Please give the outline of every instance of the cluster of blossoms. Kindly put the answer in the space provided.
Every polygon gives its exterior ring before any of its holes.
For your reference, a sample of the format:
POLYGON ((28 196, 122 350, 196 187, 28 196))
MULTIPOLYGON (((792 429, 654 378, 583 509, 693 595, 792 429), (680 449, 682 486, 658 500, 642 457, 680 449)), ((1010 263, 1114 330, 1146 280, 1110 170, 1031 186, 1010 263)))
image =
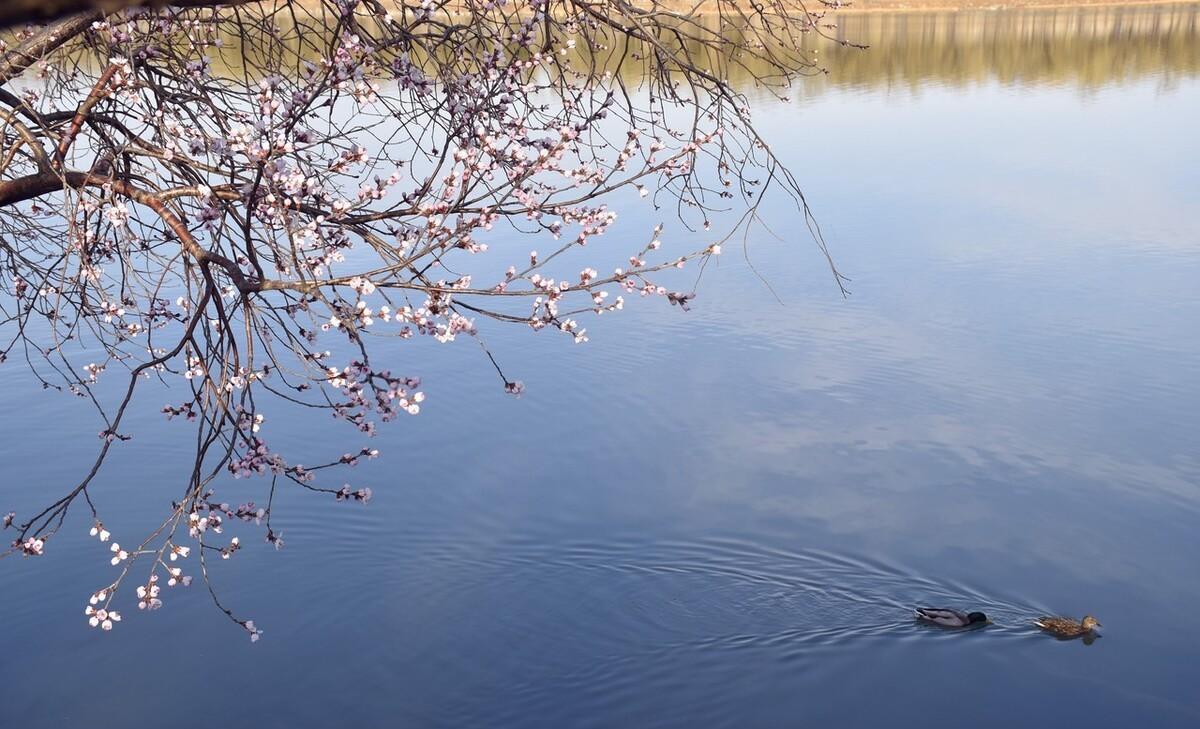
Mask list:
POLYGON ((21 550, 25 556, 39 556, 43 554, 45 545, 45 540, 39 537, 30 537, 23 541, 19 541, 15 543, 21 550))
POLYGON ((170 419, 182 415, 187 421, 191 422, 195 420, 197 416, 193 401, 177 406, 165 405, 161 411, 170 419))
POLYGON ((374 492, 369 488, 360 488, 356 490, 352 490, 350 484, 345 484, 336 492, 335 497, 337 501, 354 500, 364 504, 372 498, 374 492))
POLYGON ((221 558, 228 560, 240 547, 240 539, 235 536, 231 540, 228 546, 220 550, 221 558))
POLYGON ((96 382, 99 375, 105 368, 104 366, 93 363, 89 363, 82 368, 87 374, 89 382, 96 382))
POLYGON ((265 442, 257 438, 250 438, 246 445, 245 451, 238 457, 231 459, 227 468, 234 478, 245 478, 250 476, 271 473, 279 474, 285 470, 286 464, 280 455, 270 451, 265 442))
POLYGON ((258 642, 263 632, 261 629, 257 628, 253 620, 247 620, 242 623, 245 630, 249 633, 250 641, 252 642, 258 642))
POLYGON ((246 522, 253 522, 257 525, 261 524, 266 515, 266 509, 258 506, 253 502, 249 502, 240 505, 233 510, 227 512, 232 518, 236 518, 246 522))
POLYGON ((260 413, 252 413, 242 410, 238 412, 237 421, 237 428, 243 432, 258 433, 265 420, 265 416, 260 413))
POLYGON ((346 453, 341 456, 338 463, 354 466, 364 457, 368 459, 373 459, 379 456, 379 449, 363 447, 357 454, 346 453))
POLYGON ((367 418, 371 411, 377 412, 383 421, 390 421, 402 412, 416 416, 424 399, 424 393, 416 390, 421 384, 418 378, 393 376, 388 370, 374 371, 365 362, 355 361, 342 369, 330 368, 327 374, 329 384, 340 389, 346 400, 333 404, 334 415, 355 425, 360 431, 370 434, 374 433, 374 423, 367 418))
MULTIPOLYGON (((266 544, 283 546, 270 514, 276 485, 292 483, 345 501, 368 502, 371 488, 322 488, 317 475, 379 455, 371 448, 291 464, 264 440, 268 420, 320 409, 369 437, 380 423, 422 411, 421 381, 380 366, 374 338, 479 344, 508 394, 520 397, 526 385, 506 376, 481 335, 500 321, 588 342, 588 317, 623 310, 628 297, 652 297, 687 310, 697 293, 670 281, 678 270, 721 254, 721 244, 702 241, 693 252, 667 254, 660 224, 645 243, 626 247, 609 194, 624 189, 638 206, 676 203, 687 226, 708 231, 712 199, 756 187, 741 171, 760 162, 778 179, 769 151, 746 125, 746 108, 709 69, 715 53, 745 52, 784 78, 795 72, 779 60, 778 36, 816 25, 766 0, 735 43, 684 14, 663 15, 636 5, 555 6, 544 0, 500 0, 462 5, 432 0, 390 8, 354 0, 316 0, 322 11, 282 15, 251 5, 237 10, 139 10, 109 15, 73 39, 54 38, 39 70, 47 82, 8 101, 1 141, 14 152, 0 161, 0 185, 17 200, 16 178, 53 174, 55 202, 36 196, 0 210, 21 248, 0 273, 5 322, 37 321, 46 333, 22 328, 12 340, 44 354, 77 342, 94 362, 63 368, 51 361, 43 382, 97 402, 113 372, 132 375, 125 399, 105 410, 102 455, 129 439, 122 422, 135 385, 154 379, 184 389, 161 412, 197 430, 195 472, 237 480, 239 506, 218 502, 200 477, 191 483, 164 526, 135 549, 110 543, 106 556, 122 575, 89 601, 88 621, 106 631, 121 618, 108 604, 131 568, 149 563, 149 577, 136 590, 140 609, 160 606, 159 574, 172 586, 191 583, 179 563, 195 548, 231 559, 243 542, 211 543, 224 528, 264 530, 266 544), (628 67, 607 68, 596 59, 627 42, 630 58, 647 67, 645 95, 618 93, 628 67), (243 55, 222 45, 233 28, 244 41, 266 43, 270 52, 243 55), (109 58, 101 68, 54 72, 52 59, 109 58), (512 246, 496 227, 534 236, 542 253, 512 246), (17 126, 29 114, 88 123, 17 126), (689 111, 673 126, 672 103, 689 111), (713 192, 701 176, 706 171, 721 186, 713 192), (625 20, 604 23, 608 9, 625 20)), ((89 499, 91 477, 36 522, 18 525, 11 551, 38 556, 77 495, 89 499)), ((112 536, 97 517, 89 533, 106 544, 112 536)), ((16 31, 15 42, 34 42, 43 30, 16 31)), ((261 632, 252 621, 235 620, 257 641, 261 632)))
POLYGON ((138 608, 141 610, 154 610, 160 608, 163 604, 161 599, 159 599, 160 589, 157 584, 158 580, 158 574, 151 574, 146 585, 138 585, 135 592, 138 599, 138 608))
MULTIPOLYGON (((118 588, 123 582, 133 562, 149 551, 141 549, 130 552, 122 548, 119 543, 113 542, 109 548, 111 566, 122 566, 122 572, 114 582, 92 593, 84 610, 90 626, 109 631, 121 618, 120 612, 109 606, 118 588)), ((164 551, 171 563, 187 558, 191 551, 190 547, 166 541, 154 562, 168 574, 167 585, 191 585, 192 577, 183 574, 183 568, 162 561, 164 551)), ((162 604, 158 583, 159 575, 152 571, 144 584, 138 585, 134 591, 138 601, 138 608, 143 610, 160 608, 162 604)), ((88 534, 102 542, 107 542, 112 536, 101 521, 96 519, 88 534)), ((189 522, 196 526, 198 535, 209 526, 207 521, 202 529, 194 522, 189 522)))
POLYGON ((193 578, 189 575, 183 575, 182 568, 176 567, 166 567, 169 578, 167 584, 172 587, 177 585, 190 586, 193 578))
POLYGON ((201 535, 209 531, 219 534, 223 531, 221 514, 216 513, 210 507, 208 514, 202 516, 199 511, 193 511, 188 516, 188 523, 189 535, 195 539, 200 539, 201 535))
POLYGON ((121 616, 119 612, 115 610, 108 610, 104 608, 96 609, 90 605, 85 608, 85 613, 88 617, 88 622, 91 627, 98 627, 106 632, 113 628, 114 623, 121 621, 121 616))

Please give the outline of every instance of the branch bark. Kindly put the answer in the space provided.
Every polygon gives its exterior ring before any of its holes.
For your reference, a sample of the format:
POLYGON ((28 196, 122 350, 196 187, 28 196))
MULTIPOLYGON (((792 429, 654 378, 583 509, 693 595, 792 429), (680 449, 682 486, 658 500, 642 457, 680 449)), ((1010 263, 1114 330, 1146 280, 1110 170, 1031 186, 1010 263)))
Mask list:
POLYGON ((27 23, 43 23, 58 20, 71 15, 82 13, 105 15, 129 8, 142 7, 213 7, 243 4, 251 0, 5 0, 0 5, 0 29, 27 23))
MULTIPOLYGON (((93 22, 100 20, 104 17, 104 12, 93 10, 68 17, 45 29, 24 43, 0 56, 0 87, 19 76, 27 69, 47 54, 61 46, 89 28, 93 22)), ((0 6, 0 29, 11 23, 5 23, 2 19, 10 10, 9 5, 0 6)), ((19 5, 27 0, 16 0, 19 5)))
MULTIPOLYGON (((145 191, 122 180, 76 171, 57 172, 49 171, 0 182, 0 208, 36 198, 65 188, 80 189, 87 187, 108 187, 115 193, 151 209, 175 235, 180 241, 186 253, 202 265, 215 264, 223 269, 240 292, 246 294, 263 290, 263 282, 246 276, 235 262, 219 254, 205 249, 197 242, 181 219, 168 209, 163 194, 145 191)), ((273 288, 285 288, 281 284, 273 288)))

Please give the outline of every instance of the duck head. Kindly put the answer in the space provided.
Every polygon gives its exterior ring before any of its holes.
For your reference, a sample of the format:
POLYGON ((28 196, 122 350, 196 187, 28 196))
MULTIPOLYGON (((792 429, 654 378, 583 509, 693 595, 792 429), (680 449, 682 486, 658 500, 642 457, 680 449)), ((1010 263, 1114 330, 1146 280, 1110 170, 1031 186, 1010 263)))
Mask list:
POLYGON ((1094 616, 1086 615, 1081 622, 1082 628, 1089 631, 1092 630, 1096 627, 1102 627, 1102 625, 1094 616))
POLYGON ((990 623, 991 622, 983 612, 972 612, 967 615, 968 620, 968 624, 990 623))

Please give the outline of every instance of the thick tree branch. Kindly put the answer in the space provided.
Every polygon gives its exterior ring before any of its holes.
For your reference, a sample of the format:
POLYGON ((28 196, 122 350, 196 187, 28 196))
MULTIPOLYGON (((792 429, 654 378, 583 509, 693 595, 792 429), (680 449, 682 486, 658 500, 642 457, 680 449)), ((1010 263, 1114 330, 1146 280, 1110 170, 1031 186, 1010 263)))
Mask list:
MULTIPOLYGON (((0 56, 0 87, 19 76, 27 69, 49 53, 63 45, 86 30, 95 22, 105 17, 103 12, 93 10, 62 19, 53 25, 43 29, 36 35, 17 47, 0 56)), ((0 9, 0 19, 9 11, 9 5, 2 5, 0 9)), ((0 29, 18 21, 7 23, 0 21, 0 29)))
POLYGON ((43 23, 61 19, 77 13, 98 14, 107 14, 128 8, 173 6, 178 7, 212 7, 228 5, 244 4, 250 0, 5 0, 0 6, 0 28, 8 27, 28 23, 43 23))
POLYGON ((44 172, 0 183, 0 208, 28 200, 66 188, 81 189, 88 187, 108 187, 115 193, 150 208, 180 240, 187 254, 202 265, 214 264, 222 268, 242 293, 250 293, 263 289, 260 281, 248 278, 234 262, 221 255, 207 250, 201 247, 182 220, 168 209, 166 204, 167 194, 151 192, 140 189, 124 181, 77 171, 61 172, 44 172))

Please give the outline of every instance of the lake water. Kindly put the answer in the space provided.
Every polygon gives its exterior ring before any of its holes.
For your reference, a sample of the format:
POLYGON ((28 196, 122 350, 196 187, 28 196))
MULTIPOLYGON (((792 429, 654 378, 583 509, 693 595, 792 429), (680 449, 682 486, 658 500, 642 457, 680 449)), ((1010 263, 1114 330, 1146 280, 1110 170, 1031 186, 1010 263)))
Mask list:
MULTIPOLYGON (((1200 590, 1200 7, 845 16, 841 33, 873 48, 823 50, 831 75, 799 87, 790 105, 754 95, 762 130, 804 186, 852 294, 843 300, 814 245, 782 204, 763 213, 784 240, 757 234, 747 249, 761 282, 734 245, 708 273, 691 313, 651 301, 589 323, 590 344, 494 326, 483 333, 508 373, 529 387, 520 401, 502 394, 493 371, 470 341, 398 351, 430 397, 421 416, 384 427, 373 444, 385 453, 353 474, 377 492, 368 508, 288 492, 275 508, 288 547, 277 553, 256 540, 213 574, 223 600, 266 630, 256 645, 214 609, 199 584, 150 615, 133 610, 111 635, 89 630, 82 615, 86 596, 107 573, 81 513, 44 558, 0 561, 0 725, 150 727, 574 727, 987 726, 1196 727, 1200 722, 1200 639, 1194 626, 1200 590), (914 603, 986 610, 997 625, 964 633, 925 628, 909 618, 914 603), (1028 620, 1042 613, 1095 614, 1105 625, 1095 642, 1058 641, 1033 631, 1028 620)), ((78 476, 94 453, 96 422, 76 400, 34 389, 13 361, 1 369, 0 511, 29 509, 78 476)), ((161 424, 159 395, 139 400, 143 413, 95 489, 115 535, 144 533, 177 492, 186 443, 161 424)), ((278 450, 359 446, 341 427, 315 433, 279 423, 273 433, 278 450)), ((653 216, 634 207, 614 232, 641 239, 653 216)), ((260 498, 261 482, 235 482, 227 499, 260 498)))

